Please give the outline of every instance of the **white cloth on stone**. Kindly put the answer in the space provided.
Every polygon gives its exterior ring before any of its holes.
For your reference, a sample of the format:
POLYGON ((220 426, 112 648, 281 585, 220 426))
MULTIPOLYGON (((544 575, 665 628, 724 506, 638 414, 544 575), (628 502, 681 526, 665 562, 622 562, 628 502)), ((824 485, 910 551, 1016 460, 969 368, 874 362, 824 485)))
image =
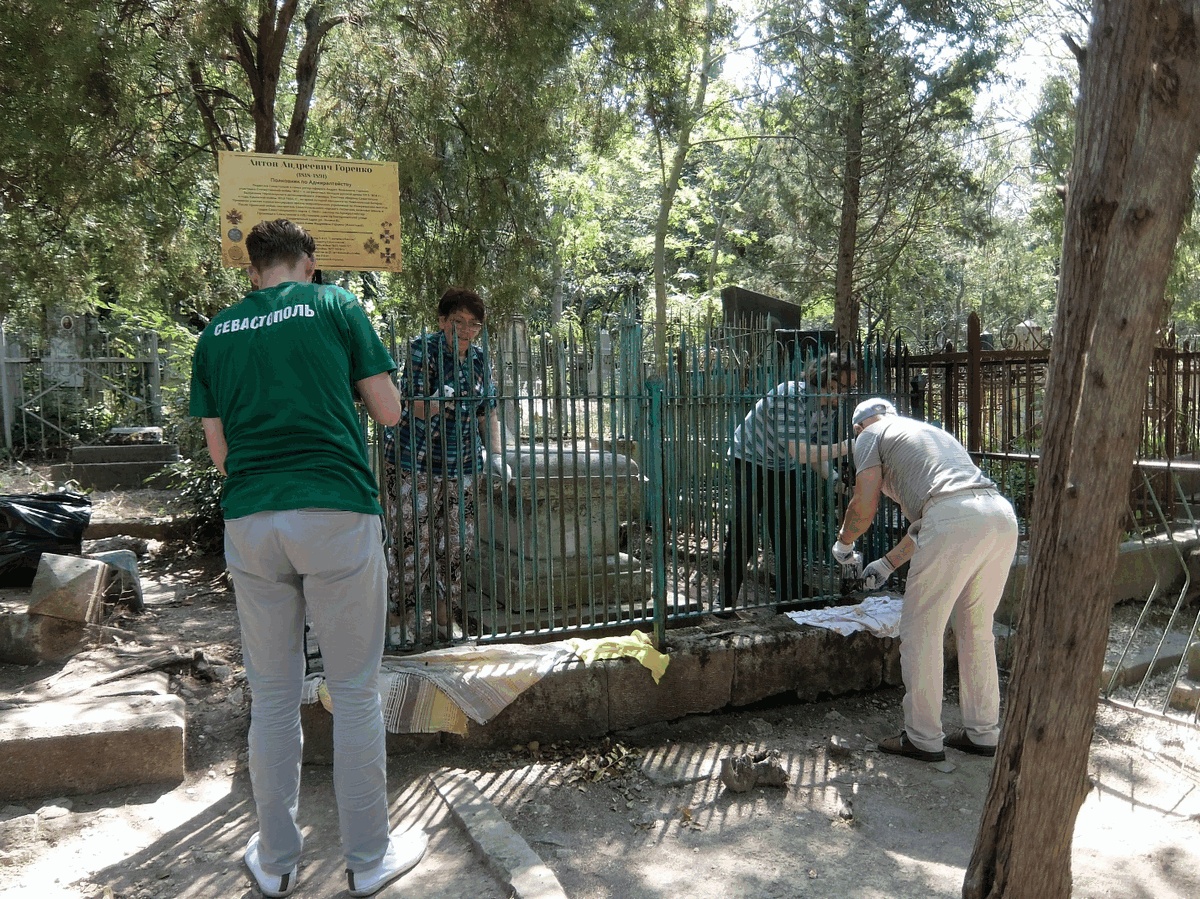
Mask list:
POLYGON ((868 597, 858 604, 847 606, 837 606, 813 610, 789 612, 788 617, 798 624, 826 628, 846 636, 864 629, 879 637, 898 637, 900 617, 903 603, 902 597, 881 595, 868 597))

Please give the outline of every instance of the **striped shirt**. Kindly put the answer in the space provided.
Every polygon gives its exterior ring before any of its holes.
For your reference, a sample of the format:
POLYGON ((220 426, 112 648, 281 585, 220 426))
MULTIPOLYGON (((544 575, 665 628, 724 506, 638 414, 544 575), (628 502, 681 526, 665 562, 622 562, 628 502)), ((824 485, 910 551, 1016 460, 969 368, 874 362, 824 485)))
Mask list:
POLYGON ((775 386, 748 412, 743 422, 734 432, 730 449, 730 457, 777 470, 790 470, 799 466, 788 445, 793 442, 808 443, 808 437, 806 400, 804 383, 799 381, 788 381, 775 386))
POLYGON ((457 357, 442 330, 412 340, 402 376, 401 393, 404 400, 403 412, 392 442, 385 436, 385 454, 404 471, 421 471, 449 478, 482 470, 483 450, 480 426, 485 415, 496 406, 496 390, 486 354, 482 348, 472 345, 463 359, 457 357), (412 415, 411 400, 437 399, 441 405, 439 413, 428 420, 412 415), (447 405, 450 395, 442 392, 447 388, 452 392, 453 410, 447 405))
POLYGON ((923 507, 930 499, 975 488, 996 486, 973 462, 963 445, 946 431, 923 422, 897 415, 885 415, 861 432, 855 443, 854 456, 857 472, 882 465, 882 492, 899 504, 905 517, 914 524, 920 521, 923 507))

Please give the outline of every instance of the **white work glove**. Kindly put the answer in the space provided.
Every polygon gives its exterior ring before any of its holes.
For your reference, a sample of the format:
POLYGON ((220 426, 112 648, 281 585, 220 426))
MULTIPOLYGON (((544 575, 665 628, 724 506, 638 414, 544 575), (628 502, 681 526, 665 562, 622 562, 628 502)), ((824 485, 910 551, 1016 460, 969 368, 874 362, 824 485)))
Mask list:
POLYGON ((854 544, 845 544, 839 541, 836 540, 832 548, 832 556, 838 564, 845 564, 851 561, 854 555, 854 544))
POLYGON ((878 589, 884 586, 895 570, 895 566, 891 564, 886 554, 865 567, 862 576, 864 589, 869 591, 878 589))

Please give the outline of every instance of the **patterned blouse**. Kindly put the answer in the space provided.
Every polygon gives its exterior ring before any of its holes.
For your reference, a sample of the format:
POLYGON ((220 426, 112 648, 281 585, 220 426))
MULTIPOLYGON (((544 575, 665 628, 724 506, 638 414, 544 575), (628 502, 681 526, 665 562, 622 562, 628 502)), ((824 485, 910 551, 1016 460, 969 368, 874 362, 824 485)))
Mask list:
POLYGON ((443 477, 457 477, 482 471, 483 445, 480 429, 484 416, 496 406, 496 390, 486 352, 480 347, 471 344, 464 359, 457 358, 443 331, 438 331, 415 339, 410 344, 401 380, 401 393, 404 403, 402 416, 394 434, 384 436, 387 459, 406 471, 420 471, 443 477), (439 413, 428 420, 412 415, 412 400, 437 400, 441 405, 439 413), (453 410, 446 405, 453 401, 453 410))

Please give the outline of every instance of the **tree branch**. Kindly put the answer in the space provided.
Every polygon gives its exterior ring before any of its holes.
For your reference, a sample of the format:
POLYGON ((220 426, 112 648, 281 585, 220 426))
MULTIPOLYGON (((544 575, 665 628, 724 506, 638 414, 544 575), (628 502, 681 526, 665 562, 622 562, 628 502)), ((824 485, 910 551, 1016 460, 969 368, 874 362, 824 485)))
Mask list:
POLYGON ((283 153, 288 154, 298 154, 303 146, 309 111, 316 83, 323 39, 330 30, 347 19, 343 14, 321 22, 323 11, 322 4, 316 2, 306 13, 304 20, 306 36, 298 57, 296 67, 297 92, 283 153))
POLYGON ((209 139, 209 147, 215 160, 218 155, 218 142, 222 144, 226 150, 233 150, 232 144, 222 130, 216 117, 215 110, 209 101, 199 65, 195 59, 189 59, 186 64, 193 95, 196 99, 197 105, 209 139))

